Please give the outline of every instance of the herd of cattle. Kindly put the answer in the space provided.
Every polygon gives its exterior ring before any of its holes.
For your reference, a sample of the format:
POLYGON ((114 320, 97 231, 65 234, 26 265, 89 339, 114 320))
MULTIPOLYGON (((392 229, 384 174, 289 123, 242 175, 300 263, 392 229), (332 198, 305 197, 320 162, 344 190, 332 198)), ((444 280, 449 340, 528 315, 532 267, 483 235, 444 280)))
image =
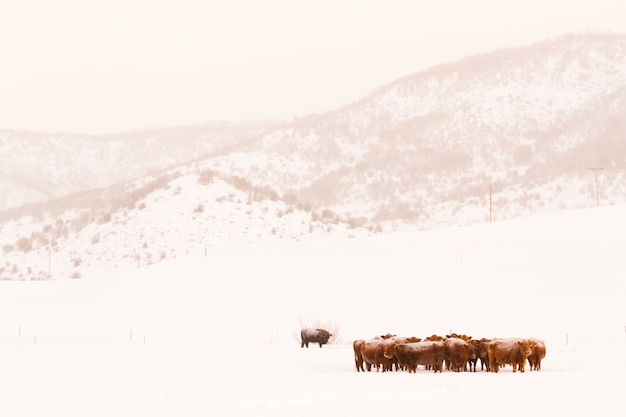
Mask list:
MULTIPOLYGON (((360 339, 353 342, 356 371, 371 371, 373 367, 378 371, 404 370, 415 373, 420 365, 426 369, 441 372, 445 369, 457 372, 470 370, 476 372, 478 359, 481 363, 481 370, 495 372, 507 365, 511 365, 513 372, 524 372, 527 360, 531 370, 541 370, 541 362, 547 353, 544 341, 534 338, 525 339, 513 338, 474 339, 470 336, 454 334, 444 336, 432 335, 423 340, 415 337, 400 337, 388 334, 367 340, 360 339)), ((302 348, 310 343, 318 343, 320 347, 328 342, 331 334, 323 329, 305 329, 301 331, 302 348)))
POLYGON ((545 343, 541 340, 533 338, 528 339, 514 338, 474 339, 470 336, 465 335, 451 334, 444 337, 436 335, 429 336, 423 340, 415 337, 406 338, 393 335, 386 335, 367 340, 355 340, 353 343, 356 371, 370 371, 373 367, 378 371, 405 370, 409 372, 416 372, 419 365, 435 372, 442 372, 444 368, 456 372, 469 370, 475 372, 478 360, 481 362, 481 370, 496 372, 501 368, 511 364, 513 372, 519 371, 524 373, 527 360, 531 370, 541 370, 541 360, 546 356, 545 343))

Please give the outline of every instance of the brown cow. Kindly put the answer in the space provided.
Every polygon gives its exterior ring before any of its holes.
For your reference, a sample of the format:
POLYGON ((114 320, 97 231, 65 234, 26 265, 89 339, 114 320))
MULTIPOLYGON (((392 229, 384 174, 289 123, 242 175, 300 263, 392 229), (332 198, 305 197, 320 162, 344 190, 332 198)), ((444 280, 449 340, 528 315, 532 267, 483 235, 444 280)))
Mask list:
POLYGON ((373 365, 378 371, 380 366, 377 362, 375 358, 376 350, 381 341, 377 339, 373 339, 369 340, 366 340, 361 343, 360 346, 361 357, 367 371, 371 371, 373 365))
POLYGON ((472 339, 472 337, 464 334, 451 333, 453 334, 447 335, 444 337, 449 338, 458 338, 468 342, 472 339))
POLYGON ((522 339, 493 339, 492 341, 487 343, 489 363, 491 372, 498 372, 501 365, 511 364, 514 372, 519 368, 520 372, 524 372, 526 359, 531 355, 532 351, 528 340, 522 339))
POLYGON ((406 338, 406 343, 416 343, 422 341, 422 339, 414 336, 406 338))
POLYGON ((445 343, 441 342, 423 341, 425 342, 407 343, 394 343, 387 345, 384 351, 385 358, 397 360, 399 366, 405 368, 410 372, 416 372, 418 365, 432 366, 435 372, 442 372, 442 367, 446 351, 445 343))
POLYGON ((381 343, 379 347, 376 352, 376 358, 381 365, 382 371, 391 371, 394 366, 396 371, 401 370, 405 370, 403 366, 399 365, 398 361, 395 357, 391 359, 384 357, 384 349, 388 347, 391 344, 398 343, 396 344, 416 343, 421 341, 422 339, 414 336, 408 337, 401 337, 395 335, 385 338, 381 343), (382 346, 382 350, 380 349, 382 346))
MULTIPOLYGON (((425 338, 424 337, 424 341, 444 341, 445 339, 445 337, 439 335, 433 334, 432 335, 425 338)), ((446 358, 446 368, 449 369, 449 362, 446 358)), ((426 366, 426 369, 429 370, 432 368, 430 366, 426 366)))
POLYGON ((471 339, 468 343, 472 346, 473 352, 468 359, 467 362, 469 365, 469 371, 472 372, 476 372, 476 368, 477 362, 479 358, 479 350, 480 342, 479 340, 471 339))
POLYGON ((361 346, 365 341, 361 339, 353 341, 353 347, 355 358, 355 364, 357 372, 363 371, 364 372, 365 370, 363 366, 363 357, 361 351, 361 346))
POLYGON ((539 339, 532 338, 528 340, 530 344, 532 352, 528 359, 531 371, 536 370, 541 370, 541 363, 542 359, 546 356, 546 347, 544 341, 539 339))
POLYGON ((394 338, 384 339, 375 338, 373 339, 367 340, 360 344, 360 351, 363 362, 367 371, 371 371, 373 365, 378 372, 382 369, 383 372, 391 370, 394 364, 394 361, 384 357, 384 346, 393 342, 394 338))
POLYGON ((488 350, 488 344, 492 339, 482 338, 478 341, 478 348, 477 355, 481 362, 481 372, 484 368, 487 372, 491 369, 489 367, 488 350))
POLYGON ((380 365, 382 372, 392 371, 394 366, 398 371, 398 364, 397 359, 393 358, 386 358, 384 355, 384 351, 387 346, 396 343, 406 343, 406 339, 401 337, 393 336, 393 337, 382 340, 376 350, 375 359, 380 365))
POLYGON ((468 360, 476 358, 475 350, 473 345, 462 339, 457 337, 451 337, 444 340, 446 347, 447 359, 449 359, 450 369, 455 372, 459 372, 462 370, 466 370, 466 365, 468 360))

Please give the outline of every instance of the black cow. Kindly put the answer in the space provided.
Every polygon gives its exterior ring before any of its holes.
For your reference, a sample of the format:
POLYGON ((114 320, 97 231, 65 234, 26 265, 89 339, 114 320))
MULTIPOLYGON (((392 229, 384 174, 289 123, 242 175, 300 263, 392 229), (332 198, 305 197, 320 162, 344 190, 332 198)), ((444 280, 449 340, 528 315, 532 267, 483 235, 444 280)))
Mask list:
POLYGON ((309 343, 319 343, 321 349, 322 345, 327 343, 329 338, 331 335, 328 331, 321 329, 302 328, 301 333, 301 347, 306 346, 308 348, 309 343))

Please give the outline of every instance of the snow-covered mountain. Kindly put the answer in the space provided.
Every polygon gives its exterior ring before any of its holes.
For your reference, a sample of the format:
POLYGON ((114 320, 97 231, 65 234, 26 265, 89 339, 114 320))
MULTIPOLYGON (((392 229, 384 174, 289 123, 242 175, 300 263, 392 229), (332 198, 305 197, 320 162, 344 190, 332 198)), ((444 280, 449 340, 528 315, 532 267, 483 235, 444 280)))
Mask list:
POLYGON ((189 254, 199 255, 212 253, 215 247, 247 244, 260 241, 297 241, 324 238, 363 236, 371 232, 327 214, 321 214, 284 202, 269 190, 253 186, 240 177, 222 178, 211 171, 199 169, 198 164, 190 164, 161 174, 119 185, 77 194, 45 204, 33 205, 21 211, 29 215, 16 216, 6 215, 0 219, 0 280, 39 280, 53 278, 80 278, 96 271, 143 266, 189 254))
POLYGON ((20 132, 0 132, 2 203, 13 207, 17 201, 46 201, 0 212, 0 279, 44 279, 50 277, 78 277, 92 269, 148 264, 187 253, 202 253, 213 246, 271 239, 301 240, 337 236, 358 236, 407 228, 420 230, 480 223, 497 220, 596 206, 597 197, 602 206, 626 203, 626 141, 626 35, 572 35, 525 47, 496 51, 446 64, 400 79, 337 111, 311 116, 280 126, 236 125, 167 129, 108 137, 54 136, 20 132))
POLYGON ((52 134, 0 129, 0 210, 18 207, 28 203, 49 201, 73 193, 107 186, 143 177, 149 174, 205 157, 211 153, 248 139, 270 127, 271 123, 234 123, 217 122, 197 125, 138 131, 111 135, 100 136, 58 133, 52 134))
POLYGON ((600 177, 602 205, 625 202, 626 124, 626 35, 568 35, 526 47, 491 52, 443 65, 403 78, 376 91, 352 105, 334 112, 305 118, 286 128, 272 131, 234 152, 206 161, 211 169, 247 178, 255 184, 270 187, 284 196, 305 201, 315 207, 331 210, 346 218, 360 218, 365 223, 393 220, 412 223, 422 229, 489 221, 489 188, 492 187, 494 218, 503 219, 549 211, 590 207, 596 203, 594 173, 587 168, 602 167, 600 177))

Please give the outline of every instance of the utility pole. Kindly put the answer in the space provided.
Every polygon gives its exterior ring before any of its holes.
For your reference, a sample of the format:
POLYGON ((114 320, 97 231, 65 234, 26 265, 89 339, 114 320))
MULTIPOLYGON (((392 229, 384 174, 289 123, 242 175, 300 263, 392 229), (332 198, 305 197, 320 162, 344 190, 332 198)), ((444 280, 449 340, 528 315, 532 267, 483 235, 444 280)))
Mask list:
POLYGON ((598 171, 602 170, 605 168, 597 167, 588 168, 588 170, 590 170, 594 171, 595 175, 596 193, 597 207, 599 207, 599 192, 598 175, 598 171))
POLYGON ((492 185, 490 185, 489 190, 489 213, 490 217, 489 218, 490 223, 491 223, 493 219, 492 196, 492 185))

